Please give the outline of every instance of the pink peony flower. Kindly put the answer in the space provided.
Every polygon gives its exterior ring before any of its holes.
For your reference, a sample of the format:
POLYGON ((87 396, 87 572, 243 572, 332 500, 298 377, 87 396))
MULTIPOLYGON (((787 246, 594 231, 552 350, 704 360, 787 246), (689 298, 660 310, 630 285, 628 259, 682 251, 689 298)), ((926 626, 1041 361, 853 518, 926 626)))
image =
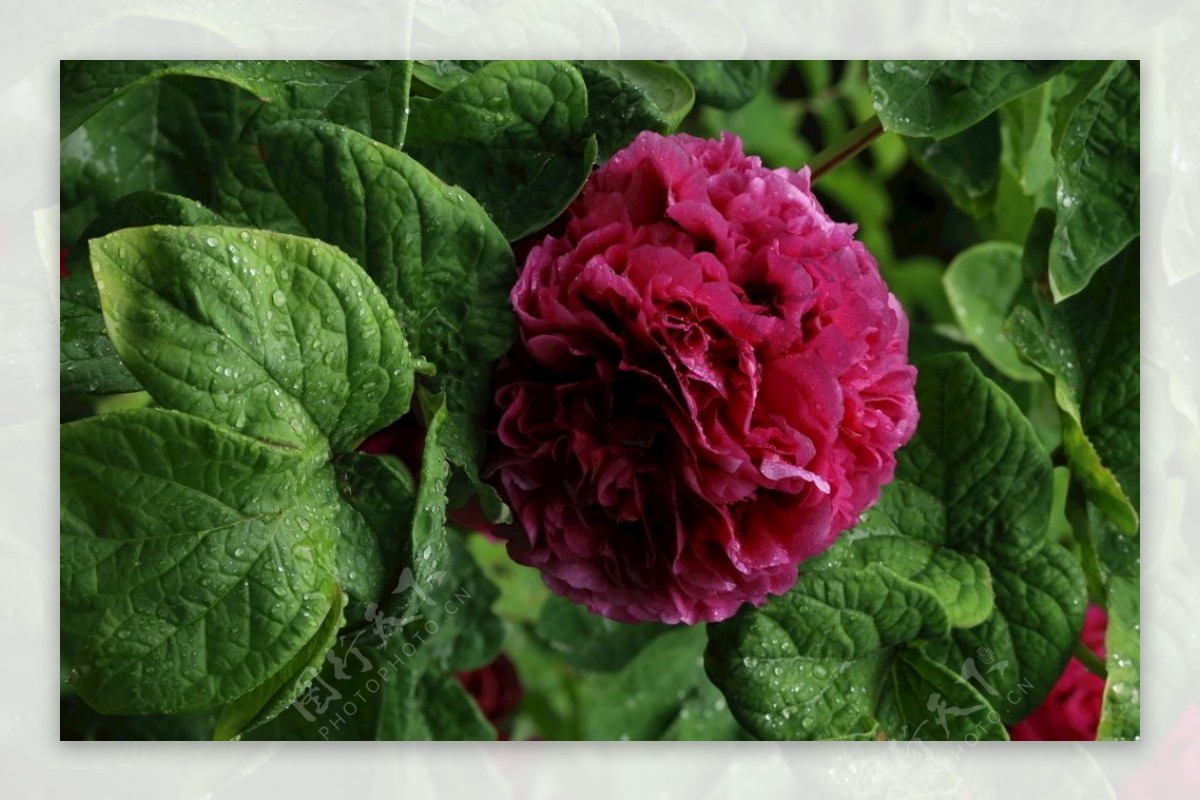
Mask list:
POLYGON ((495 377, 498 419, 488 472, 512 507, 518 524, 501 533, 514 560, 538 568, 551 589, 615 620, 693 623, 726 619, 746 601, 755 604, 794 585, 799 562, 828 548, 893 478, 895 452, 916 428, 915 371, 907 362, 907 320, 866 249, 853 239, 854 226, 831 221, 810 191, 808 171, 768 170, 729 133, 719 141, 644 133, 594 174, 566 214, 565 226, 531 249, 510 298, 519 317, 519 341, 495 377))
MULTIPOLYGON (((1096 738, 1106 681, 1090 671, 1073 656, 1043 703, 1009 731, 1012 740, 1063 741, 1090 741, 1096 738)), ((1105 656, 1104 640, 1108 621, 1106 612, 1098 605, 1089 605, 1081 638, 1082 642, 1102 660, 1105 656)))

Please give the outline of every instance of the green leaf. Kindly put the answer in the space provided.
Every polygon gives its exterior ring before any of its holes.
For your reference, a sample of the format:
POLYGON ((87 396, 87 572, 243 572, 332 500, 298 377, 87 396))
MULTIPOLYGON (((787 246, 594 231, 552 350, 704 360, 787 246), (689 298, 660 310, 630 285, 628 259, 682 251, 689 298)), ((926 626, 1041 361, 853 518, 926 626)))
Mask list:
POLYGON ((1013 172, 1023 193, 1035 199, 1037 207, 1053 205, 1055 163, 1051 150, 1055 88, 1070 72, 1066 72, 1002 106, 999 111, 1003 163, 1013 172))
POLYGON ((447 182, 459 185, 477 199, 511 242, 540 229, 557 217, 580 190, 596 158, 596 140, 587 134, 587 89, 577 69, 565 62, 539 61, 535 62, 495 62, 485 66, 435 99, 414 98, 405 145, 406 151, 447 182))
POLYGON ((1108 624, 1105 641, 1107 679, 1097 740, 1135 740, 1140 738, 1140 581, 1136 578, 1113 577, 1108 584, 1108 624))
POLYGON ((429 596, 429 589, 438 586, 445 576, 450 557, 446 527, 447 489, 450 473, 450 466, 445 456, 442 444, 442 430, 449 416, 443 399, 438 397, 434 412, 427 414, 426 433, 409 537, 411 573, 402 576, 392 595, 403 594, 398 607, 394 601, 388 606, 402 611, 406 618, 418 610, 418 601, 436 606, 437 600, 429 596))
POLYGON ((685 694, 677 714, 667 729, 658 738, 667 741, 727 741, 751 739, 732 716, 723 695, 707 678, 703 679, 685 694))
POLYGON ((386 61, 342 88, 324 110, 324 116, 331 121, 350 128, 384 144, 399 149, 404 143, 410 111, 410 90, 412 78, 412 61, 386 61))
POLYGON ((326 653, 337 643, 338 631, 345 621, 344 614, 345 595, 335 601, 316 635, 275 675, 249 693, 225 706, 214 728, 212 740, 229 740, 268 722, 287 710, 307 687, 326 659, 326 653))
POLYGON ((187 77, 174 77, 141 86, 103 109, 62 141, 60 154, 61 222, 60 241, 64 247, 74 247, 81 234, 108 205, 131 192, 152 190, 190 197, 206 203, 211 200, 219 169, 249 116, 263 103, 237 87, 216 81, 187 77))
POLYGON ((309 688, 290 708, 272 722, 249 733, 248 740, 334 740, 338 741, 403 740, 493 740, 496 734, 475 703, 454 677, 427 663, 410 644, 396 637, 386 648, 363 647, 355 637, 345 637, 327 655, 324 671, 308 673, 309 688))
POLYGON ((127 229, 91 242, 92 260, 110 336, 125 365, 160 404, 189 412, 265 440, 295 447, 332 447, 336 453, 353 449, 362 438, 405 413, 412 394, 412 360, 394 314, 367 275, 342 252, 322 242, 245 229, 195 226, 127 229))
POLYGON ((64 741, 206 741, 211 739, 216 715, 214 710, 174 715, 104 715, 95 711, 74 693, 69 693, 59 699, 59 740, 64 741))
POLYGON ((898 262, 888 262, 880 265, 881 272, 889 289, 901 303, 914 326, 922 324, 929 326, 953 325, 954 318, 943 283, 943 276, 947 266, 935 257, 917 256, 898 262))
POLYGON ((1001 106, 1051 78, 1068 66, 1068 61, 893 61, 870 61, 869 81, 876 110, 885 128, 907 136, 945 138, 965 129, 987 116, 1001 106))
POLYGON ((318 62, 257 61, 76 61, 63 63, 60 76, 60 133, 64 138, 90 117, 138 88, 170 76, 186 76, 212 79, 230 84, 254 95, 262 102, 293 108, 323 107, 343 86, 359 76, 360 69, 318 62))
POLYGON ((500 589, 500 594, 492 609, 498 617, 511 622, 535 624, 539 618, 542 605, 552 596, 537 570, 514 562, 508 555, 504 545, 482 536, 467 537, 467 546, 476 562, 487 578, 500 589))
MULTIPOLYGON (((1013 400, 975 367, 965 355, 954 354, 930 358, 920 364, 916 399, 923 415, 915 437, 898 454, 897 479, 935 498, 945 510, 945 531, 931 540, 982 559, 989 569, 995 594, 993 614, 979 626, 953 632, 958 648, 944 654, 946 660, 964 665, 984 653, 995 656, 998 675, 988 673, 987 696, 1007 723, 1016 722, 1047 693, 1065 665, 1082 624, 1085 596, 1084 578, 1078 561, 1062 547, 1046 540, 1053 496, 1053 478, 1050 460, 1033 429, 1013 400)), ((907 521, 902 531, 907 534, 916 521, 907 521)))
POLYGON ((1133 534, 1138 528, 1140 415, 1139 298, 1139 270, 1136 251, 1131 248, 1103 271, 1078 295, 1054 306, 1040 297, 1036 303, 1039 314, 1019 306, 1005 323, 1005 331, 1023 357, 1051 378, 1063 425, 1063 443, 1073 475, 1081 482, 1087 495, 1125 534, 1133 534))
POLYGON ((1015 244, 993 242, 976 245, 957 255, 943 276, 946 293, 960 328, 970 342, 1002 373, 1016 380, 1030 381, 1039 379, 1038 371, 1022 361, 1012 343, 1001 330, 1024 286, 1021 267, 1022 249, 1015 244))
POLYGON ((1140 82, 1132 64, 1119 60, 1090 74, 1059 104, 1060 121, 1054 132, 1054 150, 1057 178, 1057 217, 1049 258, 1050 285, 1058 302, 1083 290, 1098 270, 1120 253, 1139 233, 1140 183, 1140 82))
MULTIPOLYGON (((871 564, 884 565, 891 571, 932 591, 943 605, 952 628, 972 627, 984 621, 993 611, 993 596, 990 575, 986 564, 977 557, 966 555, 903 535, 899 528, 881 513, 870 515, 870 522, 856 528, 823 554, 805 564, 805 570, 820 570, 824 565, 833 564, 847 568, 867 569, 871 564)), ((935 512, 926 521, 936 520, 935 512)))
MULTIPOLYGON (((504 624, 491 610, 500 593, 474 561, 460 534, 447 537, 449 553, 445 577, 441 581, 439 587, 431 596, 437 605, 426 608, 426 619, 434 624, 436 630, 428 635, 425 648, 432 663, 453 671, 466 671, 480 668, 495 658, 500 651, 505 635, 504 624)), ((427 621, 425 630, 431 627, 427 621)))
POLYGON ((951 649, 954 668, 961 664, 963 672, 970 672, 1006 724, 1016 723, 1039 705, 1061 674, 1070 656, 1082 626, 1086 597, 1085 581, 1079 562, 1070 552, 1054 543, 1044 542, 1029 548, 1021 557, 999 559, 987 554, 995 595, 995 612, 982 626, 954 632, 957 649, 951 649))
POLYGON ((466 690, 450 675, 437 672, 424 672, 408 697, 403 699, 394 694, 387 697, 381 716, 381 722, 375 739, 394 740, 485 741, 496 739, 496 733, 466 690))
POLYGON ((618 672, 590 677, 580 690, 584 738, 596 740, 653 740, 664 738, 720 739, 737 733, 737 728, 727 712, 718 707, 705 676, 701 656, 705 646, 704 627, 679 627, 655 639, 618 672), (693 722, 688 719, 703 705, 708 721, 693 722))
MULTIPOLYGON (((74 248, 68 260, 69 276, 60 282, 60 391, 64 393, 109 394, 140 391, 142 387, 121 362, 106 333, 99 298, 86 249, 74 248)), ((132 193, 117 200, 92 223, 82 237, 83 242, 125 228, 156 224, 179 225, 219 224, 220 217, 195 201, 171 194, 145 191, 132 193)))
POLYGON ((273 680, 316 636, 341 595, 334 573, 335 511, 323 502, 333 479, 318 456, 259 441, 176 411, 146 410, 85 419, 62 427, 62 616, 67 642, 63 654, 73 666, 70 680, 93 708, 106 713, 151 713, 196 710, 237 699, 273 680))
MULTIPOLYGON (((945 510, 945 530, 933 541, 968 553, 1017 556, 1044 539, 1053 491, 1051 462, 1028 422, 1013 400, 979 371, 965 354, 945 354, 924 360, 918 367, 917 400, 922 416, 916 435, 898 454, 897 479, 907 482, 936 499, 945 510)), ((990 568, 994 559, 984 557, 990 568)))
POLYGON ((260 226, 313 236, 341 248, 366 270, 394 308, 414 353, 436 364, 437 374, 430 382, 435 389, 446 391, 453 410, 477 414, 486 403, 486 387, 492 362, 508 350, 514 327, 508 296, 515 273, 511 250, 478 204, 461 191, 447 185, 410 157, 343 127, 312 121, 292 121, 266 127, 257 133, 256 144, 268 155, 265 164, 245 147, 224 176, 222 209, 230 216, 260 226))
POLYGON ((945 612, 935 593, 875 563, 863 568, 829 568, 803 574, 791 592, 771 599, 758 609, 746 608, 729 620, 709 626, 709 644, 704 658, 708 675, 724 695, 735 718, 749 732, 760 739, 873 738, 878 731, 877 706, 898 647, 915 641, 946 638, 950 627, 945 612))
POLYGON ((416 490, 414 478, 401 460, 393 456, 351 452, 343 455, 335 465, 339 489, 344 500, 359 513, 367 527, 373 532, 384 564, 388 566, 387 581, 391 584, 399 579, 401 568, 412 564, 412 543, 410 535, 416 500, 416 490))
POLYGON ((78 269, 60 283, 60 393, 111 394, 137 392, 142 387, 123 365, 106 334, 95 284, 89 269, 86 273, 78 269))
POLYGON ((739 109, 765 88, 771 73, 771 62, 760 60, 682 60, 668 62, 682 72, 694 86, 697 103, 727 110, 739 109))
POLYGON ((422 91, 422 96, 435 96, 450 89, 466 80, 474 73, 490 62, 486 60, 418 60, 413 63, 413 80, 422 91))
POLYGON ((694 90, 686 77, 673 67, 650 61, 583 61, 575 63, 587 87, 589 130, 596 135, 599 159, 605 160, 632 141, 640 133, 647 130, 667 135, 677 128, 694 105, 694 90))
POLYGON ((892 666, 884 699, 884 716, 890 739, 917 740, 1008 740, 1008 733, 988 701, 963 677, 918 651, 909 650, 902 653, 892 666))
POLYGON ((974 217, 982 217, 990 211, 996 199, 1001 149, 1000 124, 997 114, 993 114, 959 133, 942 139, 905 137, 904 141, 913 160, 921 169, 937 180, 956 206, 974 217))
POLYGON ((621 623, 590 613, 587 609, 560 596, 552 596, 543 604, 536 631, 567 663, 584 670, 611 672, 622 668, 649 644, 670 629, 665 625, 654 623, 629 624, 621 623))
MULTIPOLYGON (((374 635, 368 642, 386 641, 398 634, 429 652, 427 658, 436 664, 451 670, 471 670, 484 664, 498 653, 504 638, 503 624, 491 610, 499 592, 476 563, 459 534, 446 532, 447 486, 450 470, 443 445, 448 417, 443 400, 438 397, 436 411, 430 416, 422 456, 421 476, 411 503, 404 497, 367 516, 381 542, 391 537, 399 541, 384 552, 393 552, 403 565, 391 594, 366 613, 374 635), (401 519, 402 508, 411 508, 411 518, 401 519), (391 527, 399 522, 399 532, 391 527)), ((355 501, 365 506, 375 504, 376 494, 398 490, 403 494, 402 477, 382 475, 376 469, 377 490, 355 501)), ((365 478, 360 467, 355 484, 361 486, 365 478)))
POLYGON ((760 156, 764 164, 772 168, 783 166, 795 169, 807 162, 813 154, 812 149, 804 139, 796 135, 804 116, 804 108, 798 101, 781 99, 771 92, 763 92, 756 96, 746 105, 735 111, 723 111, 709 107, 701 107, 694 118, 699 128, 698 133, 715 139, 722 131, 735 131, 741 136, 745 152, 760 156))
POLYGON ((474 497, 479 500, 480 508, 487 520, 493 523, 512 523, 511 511, 501 498, 495 488, 483 481, 480 476, 480 469, 483 462, 485 447, 483 431, 476 418, 463 412, 451 412, 447 417, 441 437, 441 443, 448 460, 462 471, 469 484, 474 497))
POLYGON ((1131 537, 1124 534, 1094 505, 1088 503, 1086 511, 1085 533, 1097 555, 1101 582, 1106 585, 1115 577, 1136 579, 1140 573, 1140 537, 1131 537))

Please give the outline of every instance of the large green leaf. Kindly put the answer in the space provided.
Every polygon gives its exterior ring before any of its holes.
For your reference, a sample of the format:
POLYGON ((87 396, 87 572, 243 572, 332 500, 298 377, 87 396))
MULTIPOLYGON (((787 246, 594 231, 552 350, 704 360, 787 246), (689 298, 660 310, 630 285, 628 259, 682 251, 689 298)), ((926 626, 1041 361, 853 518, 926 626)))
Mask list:
MULTIPOLYGON (((478 566, 464 543, 461 532, 455 532, 447 538, 449 555, 445 575, 433 596, 437 606, 427 606, 426 617, 437 628, 427 638, 425 648, 432 663, 452 671, 465 671, 480 668, 495 658, 500 651, 505 635, 504 625, 491 609, 500 593, 478 566)), ((432 626, 427 621, 426 632, 432 626)))
POLYGON ((1139 233, 1140 185, 1140 81, 1134 65, 1126 60, 1100 66, 1083 78, 1072 93, 1060 101, 1053 143, 1057 176, 1055 229, 1049 256, 1050 285, 1057 301, 1076 294, 1087 286, 1094 273, 1120 253, 1139 233))
POLYGON ((959 133, 942 139, 906 137, 904 141, 913 160, 920 168, 937 180, 956 206, 975 217, 981 217, 991 210, 996 198, 1001 150, 1000 125, 998 115, 992 114, 976 124, 959 133))
POLYGON ((880 715, 891 739, 916 740, 1007 740, 1009 735, 986 698, 971 685, 968 679, 918 651, 910 650, 902 653, 893 664, 882 699, 880 715))
POLYGON ((647 130, 667 135, 676 129, 691 109, 694 101, 694 91, 687 78, 675 68, 650 61, 585 61, 575 63, 587 87, 588 108, 587 125, 597 138, 599 158, 606 159, 631 142, 639 133, 647 130))
MULTIPOLYGON (((142 387, 121 362, 106 333, 97 290, 86 248, 74 248, 68 260, 69 276, 60 282, 60 391, 64 393, 107 394, 139 391, 142 387)), ((155 224, 180 225, 217 224, 221 218, 194 200, 166 193, 141 191, 122 197, 104 210, 82 236, 85 241, 125 228, 155 224)))
POLYGON ((491 363, 509 348, 514 319, 508 300, 514 275, 513 258, 504 238, 473 199, 442 181, 410 157, 343 127, 315 121, 290 121, 257 130, 254 143, 266 154, 265 164, 252 148, 243 148, 222 179, 222 210, 231 217, 259 226, 317 237, 341 248, 361 265, 380 287, 397 314, 414 352, 438 367, 431 385, 446 392, 453 410, 479 413, 486 400, 486 387, 491 363))
POLYGON ((421 473, 414 492, 412 479, 397 459, 358 454, 339 462, 340 482, 344 493, 375 533, 388 565, 394 566, 387 579, 395 585, 388 596, 363 610, 363 624, 353 623, 368 634, 362 643, 374 645, 398 637, 422 648, 428 661, 447 669, 461 671, 481 667, 498 653, 504 638, 503 624, 491 609, 499 592, 476 563, 459 532, 447 533, 446 522, 447 489, 450 467, 443 444, 448 416, 440 398, 430 417, 422 455, 421 473))
POLYGON ((1006 722, 1013 722, 1039 703, 1065 665, 1082 624, 1085 598, 1084 580, 1078 561, 1060 546, 1046 540, 1053 493, 1051 462, 1033 429, 1013 400, 980 372, 965 355, 945 355, 921 363, 916 397, 923 418, 912 441, 898 455, 897 478, 938 499, 945 510, 945 529, 935 540, 959 551, 977 556, 988 565, 995 593, 995 606, 989 619, 976 628, 955 630, 954 637, 960 650, 951 649, 944 658, 966 665, 984 652, 995 656, 997 662, 983 689, 1006 722))
POLYGON ((537 633, 571 665, 585 670, 614 671, 622 668, 650 643, 670 628, 658 623, 627 624, 614 621, 591 613, 584 607, 559 596, 553 596, 544 603, 537 624, 537 633))
POLYGON ((998 112, 1002 145, 1002 159, 1005 165, 1016 177, 1017 183, 1024 194, 1034 199, 1036 205, 1043 208, 1054 204, 1055 165, 1051 149, 1055 89, 1071 75, 1068 71, 1003 105, 998 112))
POLYGON ((705 675, 701 657, 705 644, 704 627, 679 627, 654 640, 618 672, 594 676, 585 681, 580 692, 583 722, 583 737, 596 740, 715 739, 737 739, 741 733, 705 675))
POLYGON ((1140 581, 1136 578, 1116 577, 1110 580, 1108 587, 1108 625, 1105 639, 1107 676, 1105 693, 1097 739, 1102 740, 1135 740, 1140 738, 1140 581))
POLYGON ((164 410, 146 410, 85 419, 62 428, 62 613, 71 680, 89 704, 101 712, 144 713, 196 710, 237 699, 271 681, 316 637, 342 595, 335 573, 336 507, 328 504, 333 479, 319 454, 282 447, 251 438, 188 415, 164 410))
MULTIPOLYGON (((977 557, 967 555, 906 536, 885 511, 871 513, 865 521, 823 554, 805 563, 805 570, 822 570, 826 565, 867 570, 872 565, 884 565, 891 571, 932 591, 944 607, 950 626, 954 628, 972 627, 986 620, 993 610, 993 595, 990 575, 986 564, 977 557)), ((916 507, 909 510, 923 516, 923 533, 935 531, 940 510, 916 493, 908 494, 909 501, 916 501, 916 507)), ((903 502, 898 492, 890 495, 892 507, 903 502)))
POLYGON ((538 61, 534 62, 495 62, 487 65, 434 99, 414 98, 404 149, 444 180, 462 187, 479 201, 511 242, 538 230, 558 216, 579 191, 590 172, 596 155, 596 140, 587 133, 588 91, 577 69, 566 62, 538 61))
POLYGON ((414 92, 419 92, 421 96, 432 97, 448 90, 468 79, 472 74, 488 64, 490 60, 434 60, 418 60, 413 62, 414 92))
POLYGON ((269 61, 75 61, 63 63, 60 76, 60 134, 65 137, 106 106, 120 101, 134 90, 171 76, 186 76, 212 79, 230 84, 250 93, 261 101, 287 107, 322 108, 345 84, 360 76, 360 68, 317 62, 269 61))
POLYGON ((1065 68, 1068 61, 918 61, 887 60, 870 62, 869 79, 876 111, 885 128, 907 136, 945 138, 973 125, 1006 103, 1043 83, 1065 68))
POLYGON ((361 646, 353 636, 344 638, 329 653, 323 671, 309 671, 309 688, 289 709, 268 724, 249 733, 247 740, 493 740, 496 734, 475 703, 453 676, 429 664, 409 642, 396 638, 383 648, 361 646))
POLYGON ((864 568, 830 568, 804 573, 792 590, 756 609, 747 608, 727 621, 709 627, 710 640, 705 659, 708 675, 723 693, 735 718, 748 732, 761 739, 856 739, 876 737, 881 725, 876 713, 898 648, 918 640, 944 639, 950 626, 941 603, 933 592, 879 565, 871 564, 864 568))
POLYGON ((467 545, 476 562, 489 580, 499 588, 501 594, 492 608, 497 616, 507 621, 534 625, 538 621, 542 607, 550 597, 554 597, 543 581, 540 572, 533 568, 521 565, 510 558, 503 543, 484 536, 468 537, 467 545))
MULTIPOLYGON (((374 533, 383 562, 387 567, 386 579, 391 587, 399 580, 402 569, 413 564, 411 529, 416 502, 416 483, 409 470, 399 458, 388 455, 374 455, 358 452, 343 454, 335 466, 340 492, 345 501, 358 512, 369 529, 374 533)), ((425 560, 422 565, 437 564, 438 560, 425 560)))
MULTIPOLYGON (((946 354, 927 359, 918 365, 917 403, 922 415, 915 437, 898 454, 897 478, 934 497, 944 509, 944 530, 931 532, 933 541, 969 553, 1017 556, 1044 539, 1053 490, 1050 459, 1014 401, 984 376, 965 354, 946 354)), ((994 560, 984 557, 990 568, 994 560)))
POLYGON ((397 148, 403 147, 410 113, 410 92, 412 77, 412 61, 386 61, 342 88, 324 110, 324 116, 331 121, 348 127, 387 145, 397 148))
POLYGON ((771 72, 771 62, 761 60, 681 60, 669 62, 686 76, 694 86, 697 103, 727 110, 737 109, 745 105, 766 86, 771 72))
POLYGON ((250 692, 226 705, 213 730, 212 739, 222 740, 231 739, 268 722, 284 712, 308 687, 314 674, 320 670, 330 649, 337 643, 338 631, 345 621, 343 613, 346 598, 343 594, 331 607, 321 627, 308 643, 274 676, 250 692))
POLYGON ((1055 543, 1043 542, 1032 546, 1019 558, 986 555, 995 591, 995 612, 981 626, 954 632, 955 646, 942 659, 954 668, 972 677, 1007 725, 1017 722, 1039 705, 1061 674, 1081 631, 1086 602, 1085 581, 1077 558, 1055 543))
POLYGON ((1011 341, 1004 335, 1002 328, 1024 285, 1021 266, 1022 248, 1012 243, 989 242, 973 246, 956 256, 943 275, 945 291, 960 328, 969 341, 1000 371, 1011 378, 1023 381, 1038 380, 1039 372, 1021 360, 1011 341))
POLYGON ((166 192, 210 202, 219 168, 253 110, 263 103, 237 86, 201 78, 173 77, 143 85, 102 108, 97 114, 63 140, 60 152, 61 242, 64 247, 74 247, 79 236, 110 203, 136 190, 166 192))
POLYGON ((407 411, 413 388, 412 361, 395 315, 369 277, 342 252, 322 242, 261 231, 223 227, 150 227, 119 231, 91 243, 93 267, 110 336, 125 365, 160 404, 192 413, 260 438, 295 447, 332 447, 335 452, 348 451, 366 436, 407 411))
POLYGON ((1017 307, 1005 325, 1005 331, 1023 357, 1051 377, 1063 424, 1063 443, 1073 475, 1080 481, 1090 499, 1127 535, 1136 532, 1138 525, 1140 442, 1139 270, 1136 251, 1132 248, 1103 270, 1080 294, 1057 305, 1038 297, 1036 314, 1027 307, 1017 307))

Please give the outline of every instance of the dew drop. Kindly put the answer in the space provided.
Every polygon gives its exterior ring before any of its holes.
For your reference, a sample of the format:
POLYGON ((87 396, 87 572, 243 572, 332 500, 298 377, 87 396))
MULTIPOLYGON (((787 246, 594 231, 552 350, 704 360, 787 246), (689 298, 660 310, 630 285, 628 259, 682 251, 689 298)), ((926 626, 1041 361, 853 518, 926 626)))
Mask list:
POLYGON ((251 237, 248 231, 244 230, 240 232, 239 237, 243 242, 249 242, 251 237))
POLYGON ((209 247, 215 247, 219 244, 217 238, 210 236, 205 239, 205 244, 209 247))
POLYGON ((276 289, 272 294, 272 302, 277 307, 283 307, 286 303, 286 294, 281 290, 276 289))
POLYGON ((241 547, 237 547, 234 552, 234 556, 239 558, 245 555, 245 548, 241 547))

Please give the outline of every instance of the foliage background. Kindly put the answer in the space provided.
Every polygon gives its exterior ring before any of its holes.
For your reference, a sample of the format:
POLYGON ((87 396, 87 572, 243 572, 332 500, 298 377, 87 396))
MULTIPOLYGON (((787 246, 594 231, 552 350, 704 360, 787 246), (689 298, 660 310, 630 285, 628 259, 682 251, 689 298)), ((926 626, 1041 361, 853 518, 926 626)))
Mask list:
MULTIPOLYGON (((1137 233, 1120 233, 1119 217, 1129 206, 1127 162, 1115 156, 1100 176, 1084 171, 1082 188, 1061 187, 1071 129, 1055 115, 1085 101, 1096 84, 1133 79, 1136 103, 1136 66, 1077 64, 961 131, 931 114, 911 139, 888 133, 817 183, 817 191, 834 218, 854 220, 914 323, 913 357, 965 351, 972 362, 951 362, 947 387, 975 381, 976 368, 999 385, 988 398, 1010 397, 1058 466, 1055 512, 1047 537, 1067 545, 1088 573, 1090 595, 1105 603, 1112 581, 1138 578, 1128 544, 1109 525, 1136 530, 1137 450, 1137 262, 1104 267, 1111 281, 1056 307, 1049 298, 1064 274, 1053 221, 1034 216, 1038 206, 1057 209, 1061 221, 1090 198, 1115 198, 1116 212, 1084 231, 1084 238, 1100 239, 1115 228, 1117 238, 1085 272, 1099 270, 1137 233), (1119 398, 1119 408, 1136 414, 1101 432, 1112 412, 1084 396, 1085 379, 1110 389, 1091 398, 1119 398), (1096 433, 1107 446, 1104 460, 1117 479, 1098 468, 1096 433), (1113 377, 1090 375, 1114 359, 1121 365, 1113 377)), ((526 684, 526 700, 511 723, 513 737, 625 739, 741 737, 749 712, 734 720, 697 659, 705 640, 696 630, 668 634, 607 624, 547 597, 539 582, 480 537, 466 537, 466 549, 451 547, 452 574, 470 581, 479 569, 499 587, 498 618, 477 653, 492 654, 502 637, 526 684)), ((64 140, 63 245, 71 249, 73 278, 85 273, 78 238, 106 202, 137 189, 165 189, 204 200, 226 211, 223 183, 211 188, 249 113, 244 91, 190 75, 167 78, 107 108, 123 121, 93 130, 115 132, 108 154, 95 141, 64 140), (176 113, 172 92, 184 97, 193 117, 176 113), (189 150, 198 123, 205 155, 189 150), (142 125, 147 108, 155 120, 142 125)), ((860 122, 893 107, 883 88, 897 71, 896 62, 778 62, 707 75, 696 65, 679 65, 695 82, 697 103, 690 109, 669 92, 670 81, 658 75, 640 127, 659 125, 706 135, 732 129, 769 165, 798 166, 839 141, 860 122)), ((64 400, 64 419, 146 403, 140 395, 94 398, 97 379, 108 392, 136 389, 109 354, 64 330, 64 388, 82 390, 64 400)), ((434 678, 404 689, 397 736, 486 736, 475 712, 451 721, 430 718, 465 703, 460 693, 434 678)), ((69 694, 64 704, 64 735, 171 738, 205 731, 212 720, 97 719, 69 694)), ((414 153, 436 172, 468 186, 490 158, 438 160, 444 128, 416 135, 414 153)), ((339 122, 328 97, 304 96, 316 66, 271 78, 285 88, 276 102, 302 110, 315 104, 339 122)), ((96 332, 83 286, 64 284, 64 323, 96 332)), ((510 217, 497 192, 489 207, 508 240, 517 240, 540 222, 510 217)), ((210 222, 191 209, 147 210, 160 196, 133 204, 149 221, 210 222)), ((553 163, 561 184, 571 184, 571 167, 561 156, 590 159, 589 144, 569 136, 553 163)), ((438 66, 422 76, 431 97, 452 89, 463 66, 438 66)), ((615 148, 629 126, 590 119, 601 155, 615 148)), ((761 725, 756 736, 846 735, 848 729, 807 732, 761 725)), ((476 403, 440 381, 428 388, 449 390, 451 410, 471 414, 476 403)), ((1115 146, 1134 146, 1133 203, 1136 208, 1136 132, 1116 130, 1115 146)), ((384 734, 385 722, 364 721, 371 730, 350 729, 353 738, 384 734)), ((384 138, 396 130, 368 115, 371 134, 384 138)), ((458 663, 453 654, 437 670, 477 666, 480 656, 458 663)), ((258 736, 285 736, 286 716, 268 728, 258 736)), ((542 223, 560 206, 546 189, 542 223)), ((1109 665, 1137 651, 1135 635, 1109 665)), ((1119 636, 1129 636, 1138 619, 1135 606, 1119 636)), ((479 376, 451 372, 451 378, 470 386, 479 376)), ((885 124, 901 129, 910 120, 895 114, 885 124)), ((1127 693, 1137 674, 1112 684, 1127 693)), ((482 198, 497 190, 485 182, 474 190, 482 198)), ((423 417, 434 426, 436 400, 423 417)))

